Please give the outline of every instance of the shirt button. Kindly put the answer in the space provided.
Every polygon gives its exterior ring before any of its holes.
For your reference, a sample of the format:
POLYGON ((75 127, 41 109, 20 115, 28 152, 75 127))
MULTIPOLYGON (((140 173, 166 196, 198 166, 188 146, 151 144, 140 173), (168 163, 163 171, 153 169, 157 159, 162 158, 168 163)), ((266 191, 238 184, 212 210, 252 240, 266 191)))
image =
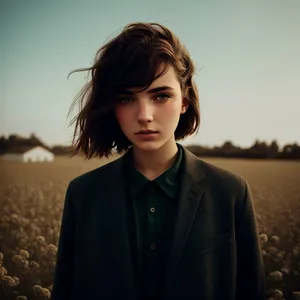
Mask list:
POLYGON ((155 243, 152 243, 150 247, 151 250, 155 250, 157 246, 156 245, 155 243))
POLYGON ((156 296, 158 290, 157 287, 158 286, 152 285, 150 289, 150 294, 151 292, 152 297, 156 296))
POLYGON ((152 213, 155 212, 155 208, 153 207, 151 207, 150 210, 152 213))

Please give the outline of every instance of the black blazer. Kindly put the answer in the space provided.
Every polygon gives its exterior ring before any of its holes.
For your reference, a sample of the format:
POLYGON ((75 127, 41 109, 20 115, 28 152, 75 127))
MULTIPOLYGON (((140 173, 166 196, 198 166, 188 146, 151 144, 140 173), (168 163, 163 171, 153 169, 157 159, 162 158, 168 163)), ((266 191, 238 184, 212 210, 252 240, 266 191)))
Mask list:
MULTIPOLYGON (((265 283, 264 269, 253 203, 248 185, 242 177, 203 161, 184 148, 184 171, 177 215, 171 249, 168 258, 162 300, 176 299, 221 300, 254 300, 263 299, 265 283)), ((124 189, 121 168, 123 157, 73 179, 67 188, 60 235, 52 295, 53 300, 69 299, 76 300, 115 299, 138 300, 136 279, 134 271, 132 252, 130 248, 127 223, 126 206, 124 199, 124 189)))

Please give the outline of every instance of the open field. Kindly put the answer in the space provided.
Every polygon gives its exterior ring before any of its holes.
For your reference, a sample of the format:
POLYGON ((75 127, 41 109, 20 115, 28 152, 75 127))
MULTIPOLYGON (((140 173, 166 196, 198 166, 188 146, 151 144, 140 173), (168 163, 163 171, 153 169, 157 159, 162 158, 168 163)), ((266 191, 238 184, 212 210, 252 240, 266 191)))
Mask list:
MULTIPOLYGON (((46 299, 50 297, 53 272, 54 270, 61 216, 66 188, 70 180, 83 173, 108 162, 108 160, 101 161, 96 159, 86 162, 83 158, 77 157, 70 159, 58 156, 53 163, 28 164, 0 161, 0 290, 0 299, 46 299)), ((254 199, 261 238, 267 279, 267 290, 273 290, 273 295, 278 294, 277 298, 271 298, 271 292, 268 297, 272 299, 300 299, 300 292, 292 295, 292 291, 300 291, 300 162, 233 159, 213 159, 203 158, 207 161, 242 175, 250 185, 254 199), (282 292, 284 297, 279 297, 282 292)))

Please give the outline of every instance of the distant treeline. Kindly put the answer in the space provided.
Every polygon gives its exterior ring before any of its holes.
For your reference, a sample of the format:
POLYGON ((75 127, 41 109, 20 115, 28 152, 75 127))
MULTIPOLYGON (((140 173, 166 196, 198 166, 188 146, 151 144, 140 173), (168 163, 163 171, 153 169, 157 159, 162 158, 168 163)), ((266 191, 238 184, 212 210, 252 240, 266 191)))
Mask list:
POLYGON ((15 150, 28 148, 33 147, 40 146, 52 152, 53 154, 58 155, 63 155, 67 154, 68 155, 72 153, 72 147, 68 146, 60 145, 58 145, 51 147, 48 146, 39 139, 35 134, 31 134, 29 138, 21 137, 17 135, 11 135, 6 138, 3 136, 0 137, 0 155, 2 155, 9 152, 14 152, 15 150))
MULTIPOLYGON (((222 146, 208 147, 197 145, 192 145, 186 146, 191 152, 198 156, 205 157, 216 157, 239 158, 249 158, 272 159, 300 159, 300 147, 297 143, 284 145, 281 150, 275 140, 268 144, 265 142, 257 140, 250 148, 243 148, 236 146, 230 141, 225 142, 222 146)), ((31 134, 29 138, 26 138, 15 135, 10 135, 7 139, 3 136, 0 137, 0 154, 4 154, 11 151, 16 148, 21 147, 28 147, 41 146, 47 149, 56 155, 70 155, 73 150, 71 146, 57 145, 49 147, 33 134, 31 134)))
POLYGON ((238 158, 245 158, 268 159, 300 159, 300 146, 295 143, 285 145, 281 150, 276 141, 272 141, 269 145, 265 142, 257 140, 250 148, 242 148, 234 145, 229 141, 225 142, 222 146, 218 147, 214 147, 210 148, 197 145, 190 145, 186 147, 197 156, 206 157, 215 157, 238 158))

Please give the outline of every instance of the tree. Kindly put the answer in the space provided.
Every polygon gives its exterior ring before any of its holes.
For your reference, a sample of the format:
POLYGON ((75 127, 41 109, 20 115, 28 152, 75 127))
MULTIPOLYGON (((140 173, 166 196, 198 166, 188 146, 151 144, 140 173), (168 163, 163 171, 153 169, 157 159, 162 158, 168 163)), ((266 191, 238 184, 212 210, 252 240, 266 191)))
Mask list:
POLYGON ((275 158, 278 157, 279 151, 279 147, 276 140, 273 140, 270 145, 269 148, 269 157, 275 158))

